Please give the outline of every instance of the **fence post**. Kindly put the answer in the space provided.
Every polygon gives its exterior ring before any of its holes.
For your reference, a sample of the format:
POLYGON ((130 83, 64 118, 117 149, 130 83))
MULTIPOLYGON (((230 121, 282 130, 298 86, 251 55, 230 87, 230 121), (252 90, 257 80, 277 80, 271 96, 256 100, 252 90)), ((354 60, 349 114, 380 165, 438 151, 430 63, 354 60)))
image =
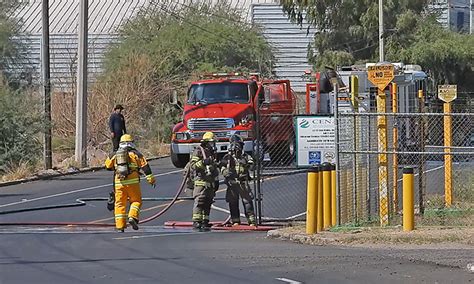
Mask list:
POLYGON ((379 201, 380 223, 381 226, 387 226, 389 217, 388 207, 388 184, 387 151, 387 119, 385 114, 386 112, 386 96, 385 91, 378 88, 377 103, 377 112, 382 114, 377 117, 378 145, 378 164, 379 192, 379 201))
POLYGON ((413 168, 403 168, 403 231, 412 231, 414 228, 414 173, 413 168))
MULTIPOLYGON (((425 214, 424 213, 424 204, 425 184, 424 180, 425 172, 425 155, 422 153, 420 154, 419 163, 418 181, 419 203, 419 210, 421 215, 425 214)), ((425 151, 425 121, 423 115, 421 115, 419 124, 420 126, 420 153, 425 151)), ((419 114, 425 114, 424 107, 424 97, 423 90, 418 90, 419 106, 419 114)))
POLYGON ((452 138, 452 131, 451 108, 451 103, 444 103, 443 107, 444 113, 444 160, 445 164, 444 175, 445 187, 444 185, 445 191, 445 206, 449 208, 452 204, 452 158, 451 154, 452 138))
POLYGON ((306 234, 312 234, 316 233, 317 215, 317 199, 318 187, 319 167, 313 167, 308 170, 307 179, 307 199, 306 222, 306 234))
POLYGON ((317 232, 321 232, 323 229, 323 173, 322 168, 320 165, 318 168, 319 172, 318 179, 318 184, 317 203, 317 232))
POLYGON ((331 164, 331 211, 332 209, 331 218, 331 225, 336 227, 337 223, 337 205, 336 186, 336 171, 335 164, 331 164))
MULTIPOLYGON (((393 213, 396 215, 399 209, 398 202, 398 161, 397 154, 395 153, 393 155, 392 175, 393 191, 393 213)), ((396 152, 398 148, 398 128, 397 117, 392 118, 395 120, 393 124, 392 131, 392 140, 393 148, 394 152, 396 152)), ((392 113, 397 113, 398 111, 397 84, 398 83, 392 83, 392 113)))
POLYGON ((323 177, 323 228, 326 229, 330 227, 331 225, 332 220, 331 213, 332 213, 331 206, 331 166, 329 163, 325 163, 322 165, 323 177))
MULTIPOLYGON (((358 140, 358 116, 354 115, 352 118, 353 130, 352 150, 354 154, 352 158, 352 180, 353 210, 352 209, 355 219, 356 224, 359 218, 359 214, 358 206, 360 206, 358 198, 358 194, 359 190, 358 185, 358 167, 359 165, 357 160, 358 140)), ((358 77, 353 75, 351 78, 351 100, 353 107, 353 112, 357 114, 359 110, 358 99, 358 77)))

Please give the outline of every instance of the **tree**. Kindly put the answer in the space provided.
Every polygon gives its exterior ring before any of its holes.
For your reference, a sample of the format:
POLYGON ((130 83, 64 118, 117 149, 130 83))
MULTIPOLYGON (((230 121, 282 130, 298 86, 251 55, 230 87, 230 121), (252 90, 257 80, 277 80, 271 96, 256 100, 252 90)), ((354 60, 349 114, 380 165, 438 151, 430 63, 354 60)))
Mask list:
POLYGON ((90 103, 102 107, 102 120, 109 114, 103 113, 104 104, 110 107, 119 102, 128 106, 126 113, 128 123, 138 136, 147 136, 148 140, 161 141, 169 141, 172 123, 180 118, 180 111, 169 107, 168 100, 170 94, 175 90, 184 95, 188 83, 203 73, 233 71, 256 71, 270 76, 273 58, 271 48, 257 30, 241 19, 241 12, 220 1, 216 5, 200 4, 178 4, 173 9, 163 1, 154 1, 146 10, 142 11, 120 30, 119 43, 106 54, 105 73, 99 80, 91 100, 100 100, 104 103, 90 103))
POLYGON ((14 10, 18 8, 19 3, 18 0, 5 0, 0 2, 0 72, 9 77, 10 73, 10 69, 19 58, 20 54, 20 46, 12 39, 17 33, 18 22, 11 16, 14 10))
MULTIPOLYGON (((314 45, 316 52, 311 59, 318 69, 328 63, 337 65, 376 59, 378 48, 378 2, 373 0, 312 0, 304 1, 282 0, 283 9, 291 20, 302 25, 304 17, 309 24, 315 26, 318 31, 315 36, 314 45)), ((395 27, 398 16, 407 13, 421 14, 428 0, 385 0, 384 5, 384 25, 387 30, 395 27)))
MULTIPOLYGON (((420 64, 424 70, 428 71, 435 81, 441 83, 447 82, 456 83, 466 88, 474 88, 474 83, 471 83, 474 51, 473 44, 473 35, 462 35, 444 29, 436 20, 436 14, 428 9, 428 0, 384 0, 384 20, 386 48, 386 61, 420 64)), ((316 53, 309 53, 310 60, 318 70, 326 65, 333 66, 348 65, 359 62, 378 61, 378 1, 372 0, 314 0, 302 1, 282 0, 283 9, 293 21, 302 24, 305 13, 307 22, 319 29, 315 36, 314 45, 316 53)))
POLYGON ((41 155, 42 144, 39 139, 39 135, 44 126, 42 122, 41 110, 38 106, 42 105, 32 96, 25 91, 13 90, 6 82, 3 78, 0 78, 0 132, 2 135, 0 137, 0 173, 16 167, 23 162, 33 166, 41 155))
POLYGON ((458 84, 461 90, 465 89, 470 90, 474 89, 474 83, 471 78, 474 76, 473 67, 474 69, 474 35, 464 35, 447 30, 440 26, 433 16, 418 17, 408 14, 404 17, 400 17, 397 22, 397 32, 390 39, 387 46, 387 57, 394 60, 413 63, 421 65, 425 71, 427 71, 436 84, 442 84, 447 83, 458 84))

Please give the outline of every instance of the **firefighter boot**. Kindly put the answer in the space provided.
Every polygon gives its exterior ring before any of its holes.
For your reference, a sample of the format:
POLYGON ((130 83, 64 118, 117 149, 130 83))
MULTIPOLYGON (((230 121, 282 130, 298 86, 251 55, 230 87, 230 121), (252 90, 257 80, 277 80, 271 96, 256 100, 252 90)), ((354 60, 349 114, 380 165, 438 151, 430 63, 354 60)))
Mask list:
POLYGON ((209 223, 209 220, 203 220, 201 227, 204 230, 211 230, 209 229, 213 226, 209 223))
POLYGON ((256 226, 256 219, 254 215, 249 215, 247 219, 248 221, 249 226, 256 226))
POLYGON ((138 220, 137 220, 134 218, 130 217, 128 220, 128 223, 132 226, 133 230, 137 230, 139 229, 138 224, 138 220))
POLYGON ((192 226, 194 230, 199 230, 201 229, 202 223, 198 221, 193 221, 193 225, 192 226))

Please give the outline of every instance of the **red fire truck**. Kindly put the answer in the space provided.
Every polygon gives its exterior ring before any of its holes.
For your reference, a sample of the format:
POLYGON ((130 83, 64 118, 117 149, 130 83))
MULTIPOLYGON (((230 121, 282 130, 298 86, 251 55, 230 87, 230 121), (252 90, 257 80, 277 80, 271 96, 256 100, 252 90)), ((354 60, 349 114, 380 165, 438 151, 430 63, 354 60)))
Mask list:
POLYGON ((241 135, 245 142, 244 151, 253 154, 257 129, 256 120, 257 113, 261 114, 262 119, 260 126, 261 136, 267 149, 285 149, 294 138, 291 114, 296 111, 296 99, 288 80, 260 80, 257 74, 244 75, 237 73, 216 73, 190 84, 183 110, 183 120, 175 125, 172 131, 171 148, 171 161, 177 167, 184 167, 189 160, 189 156, 193 149, 198 146, 204 133, 211 130, 217 138, 217 154, 223 154, 227 152, 230 137, 236 133, 241 135), (283 128, 288 128, 288 131, 274 131, 283 128), (275 113, 275 119, 269 116, 275 113))

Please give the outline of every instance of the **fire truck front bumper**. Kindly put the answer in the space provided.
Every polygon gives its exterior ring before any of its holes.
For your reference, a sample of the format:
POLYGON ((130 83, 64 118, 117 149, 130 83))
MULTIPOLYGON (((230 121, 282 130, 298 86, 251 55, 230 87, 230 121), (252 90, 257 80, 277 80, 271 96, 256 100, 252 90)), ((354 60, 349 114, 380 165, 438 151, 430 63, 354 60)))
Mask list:
MULTIPOLYGON (((198 147, 201 143, 178 143, 172 142, 171 145, 171 149, 173 153, 178 154, 188 154, 192 153, 194 149, 198 147)), ((229 148, 229 142, 218 142, 216 143, 217 153, 227 153, 227 152, 229 148)), ((253 141, 244 141, 244 151, 247 152, 253 152, 254 146, 254 145, 253 141)))

